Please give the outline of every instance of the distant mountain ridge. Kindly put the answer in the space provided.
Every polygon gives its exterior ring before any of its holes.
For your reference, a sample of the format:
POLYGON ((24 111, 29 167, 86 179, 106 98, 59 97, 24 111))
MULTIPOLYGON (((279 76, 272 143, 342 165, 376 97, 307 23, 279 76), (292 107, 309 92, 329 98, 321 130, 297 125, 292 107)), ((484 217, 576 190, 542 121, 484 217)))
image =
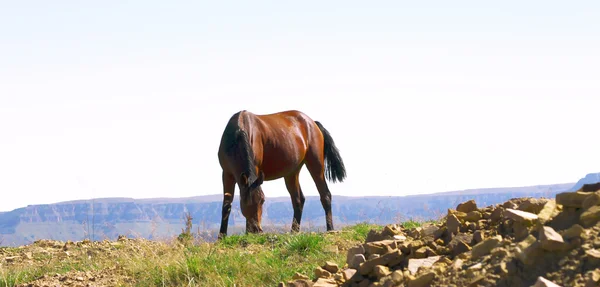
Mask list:
POLYGON ((600 173, 590 173, 585 176, 585 177, 581 179, 570 189, 567 191, 576 191, 580 189, 584 184, 590 184, 600 182, 600 173))
MULTIPOLYGON (((179 234, 184 226, 184 217, 187 212, 193 217, 194 231, 200 230, 207 239, 214 239, 221 220, 222 194, 181 198, 148 198, 144 199, 122 198, 101 198, 86 200, 79 200, 39 205, 31 205, 11 211, 0 213, 0 245, 15 246, 27 244, 39 239, 78 240, 89 238, 95 240, 114 239, 119 235, 137 236, 151 239, 171 237, 179 234)), ((435 219, 445 214, 448 208, 455 208, 458 203, 473 199, 481 206, 497 204, 516 197, 554 197, 556 193, 562 192, 576 187, 573 182, 560 184, 542 185, 525 187, 487 188, 417 195, 397 196, 368 196, 356 197, 333 195, 332 205, 335 228, 366 221, 378 224, 395 223, 410 219, 435 219)), ((289 230, 293 212, 289 197, 268 197, 265 203, 263 214, 263 226, 265 230, 289 230)), ((302 230, 325 230, 324 212, 318 196, 310 196, 306 198, 302 222, 302 230)), ((241 215, 238 199, 233 204, 230 219, 230 234, 244 232, 245 218, 241 215)), ((586 184, 594 178, 588 174, 586 184)))

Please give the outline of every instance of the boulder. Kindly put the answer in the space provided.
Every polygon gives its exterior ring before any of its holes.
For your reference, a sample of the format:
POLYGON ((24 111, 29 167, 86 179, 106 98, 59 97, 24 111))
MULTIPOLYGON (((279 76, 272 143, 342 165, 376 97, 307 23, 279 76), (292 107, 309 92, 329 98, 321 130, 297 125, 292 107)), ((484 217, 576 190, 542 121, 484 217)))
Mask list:
POLYGON ((564 192, 556 194, 556 203, 567 207, 581 208, 585 199, 590 195, 590 192, 577 191, 575 192, 564 192))
POLYGON ((475 211, 477 210, 477 206, 475 201, 474 200, 471 200, 458 204, 456 210, 460 212, 467 213, 472 212, 470 211, 475 211))

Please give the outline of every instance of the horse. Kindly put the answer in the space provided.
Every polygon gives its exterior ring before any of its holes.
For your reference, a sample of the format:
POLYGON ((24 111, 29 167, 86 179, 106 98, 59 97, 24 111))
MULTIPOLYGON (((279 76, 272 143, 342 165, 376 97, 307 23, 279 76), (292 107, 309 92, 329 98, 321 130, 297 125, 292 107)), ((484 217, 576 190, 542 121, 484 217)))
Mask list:
POLYGON ((261 221, 262 217, 262 207, 265 200, 264 194, 261 186, 263 182, 284 178, 286 187, 290 195, 293 208, 292 233, 299 232, 305 198, 299 183, 299 174, 302 167, 306 166, 317 188, 324 211, 327 231, 334 230, 331 207, 332 196, 326 181, 343 182, 346 177, 345 166, 331 135, 319 121, 314 121, 301 111, 291 110, 259 115, 242 109, 230 118, 222 134, 218 152, 218 157, 222 172, 223 199, 222 210, 222 217, 218 239, 227 235, 228 221, 237 183, 240 193, 240 205, 242 213, 246 220, 246 233, 262 233, 261 221))

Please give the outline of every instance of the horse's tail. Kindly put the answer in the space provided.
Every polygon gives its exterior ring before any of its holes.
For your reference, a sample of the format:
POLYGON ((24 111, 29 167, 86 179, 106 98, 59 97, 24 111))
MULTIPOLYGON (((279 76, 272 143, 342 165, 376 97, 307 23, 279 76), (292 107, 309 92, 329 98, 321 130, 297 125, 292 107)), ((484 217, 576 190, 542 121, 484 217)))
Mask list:
POLYGON ((346 176, 346 172, 344 164, 338 149, 335 145, 333 139, 330 134, 323 126, 319 121, 315 121, 316 125, 318 126, 322 133, 324 137, 324 144, 325 170, 325 175, 328 180, 335 182, 337 181, 342 182, 346 176))

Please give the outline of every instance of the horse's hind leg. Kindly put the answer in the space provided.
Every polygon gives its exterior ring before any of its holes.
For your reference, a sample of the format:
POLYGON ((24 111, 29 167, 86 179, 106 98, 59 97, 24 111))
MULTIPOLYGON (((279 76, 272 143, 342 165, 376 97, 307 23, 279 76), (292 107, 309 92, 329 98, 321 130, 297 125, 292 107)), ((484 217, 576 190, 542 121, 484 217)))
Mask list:
POLYGON ((287 190, 290 194, 294 212, 292 223, 292 232, 299 232, 300 229, 300 225, 305 199, 299 183, 299 171, 298 171, 284 178, 287 190))
POLYGON ((231 205, 233 201, 234 197, 235 187, 235 181, 234 176, 230 174, 223 171, 222 175, 223 193, 224 195, 222 209, 222 218, 221 222, 220 231, 218 237, 219 238, 225 237, 227 233, 229 216, 231 211, 231 205))
POLYGON ((331 201, 332 197, 324 176, 324 163, 322 154, 319 158, 319 155, 309 153, 307 157, 306 165, 314 181, 320 195, 320 199, 325 212, 326 217, 326 221, 327 231, 330 231, 334 229, 333 225, 331 205, 331 201))

